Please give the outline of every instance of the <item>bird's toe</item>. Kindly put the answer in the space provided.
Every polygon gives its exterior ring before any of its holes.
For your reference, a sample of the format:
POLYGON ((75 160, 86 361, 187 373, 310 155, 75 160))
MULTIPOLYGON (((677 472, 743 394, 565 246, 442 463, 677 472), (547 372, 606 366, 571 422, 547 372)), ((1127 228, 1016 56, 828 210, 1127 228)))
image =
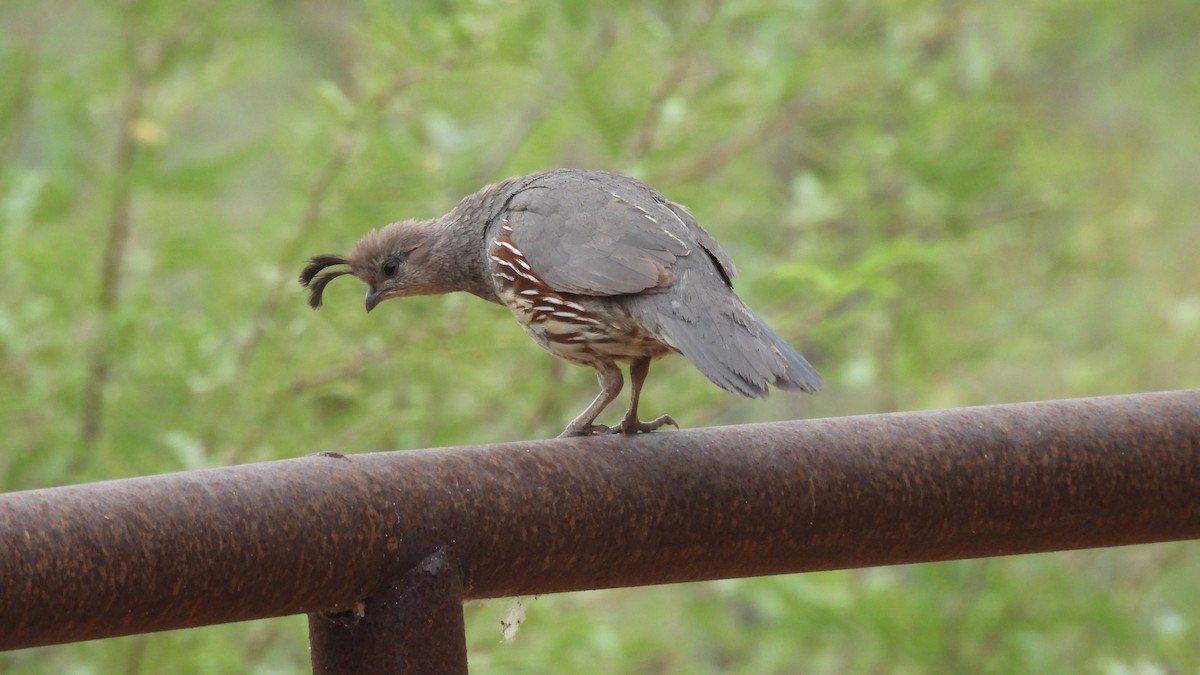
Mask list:
POLYGON ((680 428, 677 422, 669 415, 664 415, 650 421, 630 420, 624 420, 619 424, 609 429, 608 433, 630 435, 640 433, 650 433, 668 424, 673 426, 677 429, 680 428))
POLYGON ((618 427, 610 427, 606 425, 594 424, 578 427, 569 427, 560 434, 557 438, 567 438, 609 434, 610 433, 620 433, 613 430, 618 427))

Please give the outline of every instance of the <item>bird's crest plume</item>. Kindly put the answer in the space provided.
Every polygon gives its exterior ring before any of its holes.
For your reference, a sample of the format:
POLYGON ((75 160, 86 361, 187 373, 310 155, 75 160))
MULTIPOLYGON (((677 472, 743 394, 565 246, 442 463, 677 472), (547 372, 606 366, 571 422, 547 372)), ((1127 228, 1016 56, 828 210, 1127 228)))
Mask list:
POLYGON ((326 269, 338 265, 350 265, 349 261, 344 257, 336 255, 319 255, 310 259, 308 264, 303 270, 299 278, 299 283, 310 291, 309 304, 314 310, 322 305, 322 298, 325 287, 334 279, 340 276, 352 273, 352 269, 340 269, 318 274, 326 269))

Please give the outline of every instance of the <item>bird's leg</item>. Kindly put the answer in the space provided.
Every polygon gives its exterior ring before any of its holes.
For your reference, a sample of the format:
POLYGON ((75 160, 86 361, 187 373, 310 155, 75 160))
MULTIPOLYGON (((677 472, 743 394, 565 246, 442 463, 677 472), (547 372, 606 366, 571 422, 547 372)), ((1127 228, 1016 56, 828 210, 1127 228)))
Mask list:
POLYGON ((667 424, 673 425, 678 429, 679 425, 667 414, 648 422, 643 422, 638 419, 637 410, 642 386, 648 374, 651 358, 643 357, 633 362, 630 367, 631 388, 630 405, 621 423, 609 430, 610 433, 634 434, 651 432, 667 424))
POLYGON ((579 416, 575 418, 559 436, 558 438, 590 435, 610 432, 610 427, 594 424, 595 420, 604 409, 619 395, 624 383, 623 377, 620 369, 615 363, 610 362, 596 366, 597 376, 601 389, 600 393, 579 416))

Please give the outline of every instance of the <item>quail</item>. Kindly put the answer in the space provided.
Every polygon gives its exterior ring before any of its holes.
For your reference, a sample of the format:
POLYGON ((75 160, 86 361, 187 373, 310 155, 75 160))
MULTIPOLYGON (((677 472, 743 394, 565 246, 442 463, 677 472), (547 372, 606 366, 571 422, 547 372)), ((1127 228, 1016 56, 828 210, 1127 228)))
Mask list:
POLYGON ((367 233, 348 255, 319 255, 310 259, 298 281, 310 291, 309 304, 318 309, 327 284, 341 275, 351 274, 367 285, 365 307, 368 312, 386 299, 463 291, 509 308, 525 332, 552 355, 596 370, 601 391, 559 436, 650 432, 675 421, 667 414, 647 422, 638 418, 639 396, 652 360, 679 352, 719 388, 747 397, 767 397, 769 387, 814 393, 823 387, 822 378, 808 362, 750 310, 733 292, 731 280, 738 274, 733 261, 684 208, 637 179, 601 171, 559 169, 510 178, 469 195, 440 219, 399 221, 367 233), (628 362, 631 382, 630 404, 621 422, 611 427, 595 423, 599 414, 618 396, 625 382, 619 364, 628 362))

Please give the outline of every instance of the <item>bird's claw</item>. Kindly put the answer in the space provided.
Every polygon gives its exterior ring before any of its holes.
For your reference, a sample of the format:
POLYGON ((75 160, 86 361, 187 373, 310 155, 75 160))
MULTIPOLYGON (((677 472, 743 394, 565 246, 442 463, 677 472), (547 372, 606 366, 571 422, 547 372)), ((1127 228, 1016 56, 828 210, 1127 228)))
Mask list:
POLYGON ((631 435, 638 433, 649 433, 654 431, 667 424, 674 426, 677 430, 680 428, 677 422, 669 415, 664 415, 650 421, 643 421, 626 419, 616 426, 606 428, 602 433, 631 435))

